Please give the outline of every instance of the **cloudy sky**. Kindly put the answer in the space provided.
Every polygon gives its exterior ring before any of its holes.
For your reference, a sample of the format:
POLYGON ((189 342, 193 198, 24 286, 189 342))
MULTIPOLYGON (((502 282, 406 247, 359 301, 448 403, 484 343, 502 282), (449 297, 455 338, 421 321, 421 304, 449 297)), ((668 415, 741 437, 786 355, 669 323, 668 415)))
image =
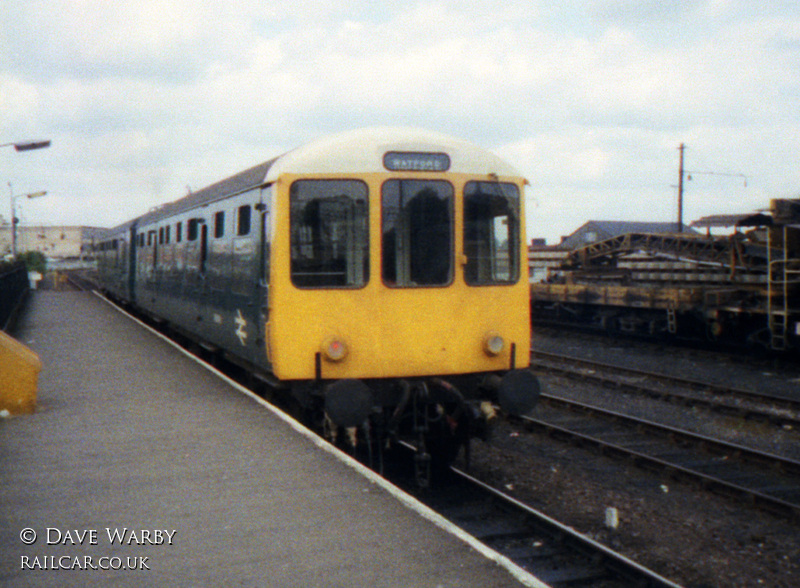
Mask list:
POLYGON ((0 215, 10 215, 9 195, 48 190, 46 198, 18 201, 22 223, 112 226, 155 206, 270 158, 320 135, 362 126, 395 125, 424 127, 462 137, 503 155, 529 179, 528 233, 554 242, 588 220, 674 221, 677 213, 678 145, 686 143, 686 169, 695 172, 686 184, 684 218, 687 222, 709 214, 748 212, 768 206, 770 198, 800 197, 800 6, 795 0, 564 0, 483 0, 382 2, 378 0, 118 0, 3 0, 0 31, 0 143, 50 138, 51 148, 19 153, 7 147, 0 151, 0 215))

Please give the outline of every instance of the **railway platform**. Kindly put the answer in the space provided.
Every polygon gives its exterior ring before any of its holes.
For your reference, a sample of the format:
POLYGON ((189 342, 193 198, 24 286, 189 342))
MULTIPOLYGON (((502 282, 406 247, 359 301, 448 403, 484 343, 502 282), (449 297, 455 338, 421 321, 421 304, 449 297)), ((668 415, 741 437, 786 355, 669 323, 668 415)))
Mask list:
POLYGON ((262 401, 198 364, 168 342, 125 316, 94 294, 82 292, 36 292, 23 315, 16 336, 42 358, 36 413, 0 420, 0 586, 268 586, 499 587, 544 585, 490 551, 485 551, 415 501, 303 431, 297 424, 269 409, 262 401))

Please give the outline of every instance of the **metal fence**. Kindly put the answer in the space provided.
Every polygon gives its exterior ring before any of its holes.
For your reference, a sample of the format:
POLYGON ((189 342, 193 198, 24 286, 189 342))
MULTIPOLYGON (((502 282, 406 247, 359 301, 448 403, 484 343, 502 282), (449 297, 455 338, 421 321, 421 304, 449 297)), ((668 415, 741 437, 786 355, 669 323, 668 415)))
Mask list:
POLYGON ((19 309, 29 288, 29 283, 27 270, 24 262, 6 264, 0 263, 0 329, 6 331, 11 324, 13 318, 19 309))

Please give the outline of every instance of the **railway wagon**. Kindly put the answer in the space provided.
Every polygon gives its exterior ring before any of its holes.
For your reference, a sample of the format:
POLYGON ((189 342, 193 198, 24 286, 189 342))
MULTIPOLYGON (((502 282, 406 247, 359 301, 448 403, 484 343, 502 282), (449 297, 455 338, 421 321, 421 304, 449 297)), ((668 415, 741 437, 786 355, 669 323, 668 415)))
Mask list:
POLYGON ((728 237, 679 233, 647 234, 628 233, 592 243, 563 254, 561 266, 552 265, 548 281, 530 284, 533 324, 558 323, 591 328, 612 333, 703 342, 716 346, 795 354, 800 350, 800 199, 772 199, 768 212, 708 217, 695 222, 695 226, 736 228, 728 237))
POLYGON ((451 460, 458 448, 483 431, 497 406, 511 414, 527 413, 537 401, 538 382, 528 369, 530 338, 529 297, 524 226, 524 178, 504 160, 472 144, 436 133, 410 129, 372 128, 326 137, 267 161, 112 229, 100 247, 98 268, 107 293, 238 361, 293 401, 310 422, 334 435, 348 429, 348 438, 380 448, 397 436, 411 435, 422 445, 421 462, 431 456, 451 460))

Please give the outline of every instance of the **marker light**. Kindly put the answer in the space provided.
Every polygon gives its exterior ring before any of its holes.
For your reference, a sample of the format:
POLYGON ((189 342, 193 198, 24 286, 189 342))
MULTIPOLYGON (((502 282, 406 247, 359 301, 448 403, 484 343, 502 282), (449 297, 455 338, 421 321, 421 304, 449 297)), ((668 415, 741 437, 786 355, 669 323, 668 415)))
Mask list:
POLYGON ((483 343, 483 348, 485 353, 490 356, 497 356, 504 350, 504 340, 499 334, 491 330, 485 337, 483 343))
POLYGON ((332 337, 323 342, 322 351, 324 355, 329 361, 336 362, 343 360, 346 356, 348 351, 347 347, 344 341, 336 337, 332 337))

